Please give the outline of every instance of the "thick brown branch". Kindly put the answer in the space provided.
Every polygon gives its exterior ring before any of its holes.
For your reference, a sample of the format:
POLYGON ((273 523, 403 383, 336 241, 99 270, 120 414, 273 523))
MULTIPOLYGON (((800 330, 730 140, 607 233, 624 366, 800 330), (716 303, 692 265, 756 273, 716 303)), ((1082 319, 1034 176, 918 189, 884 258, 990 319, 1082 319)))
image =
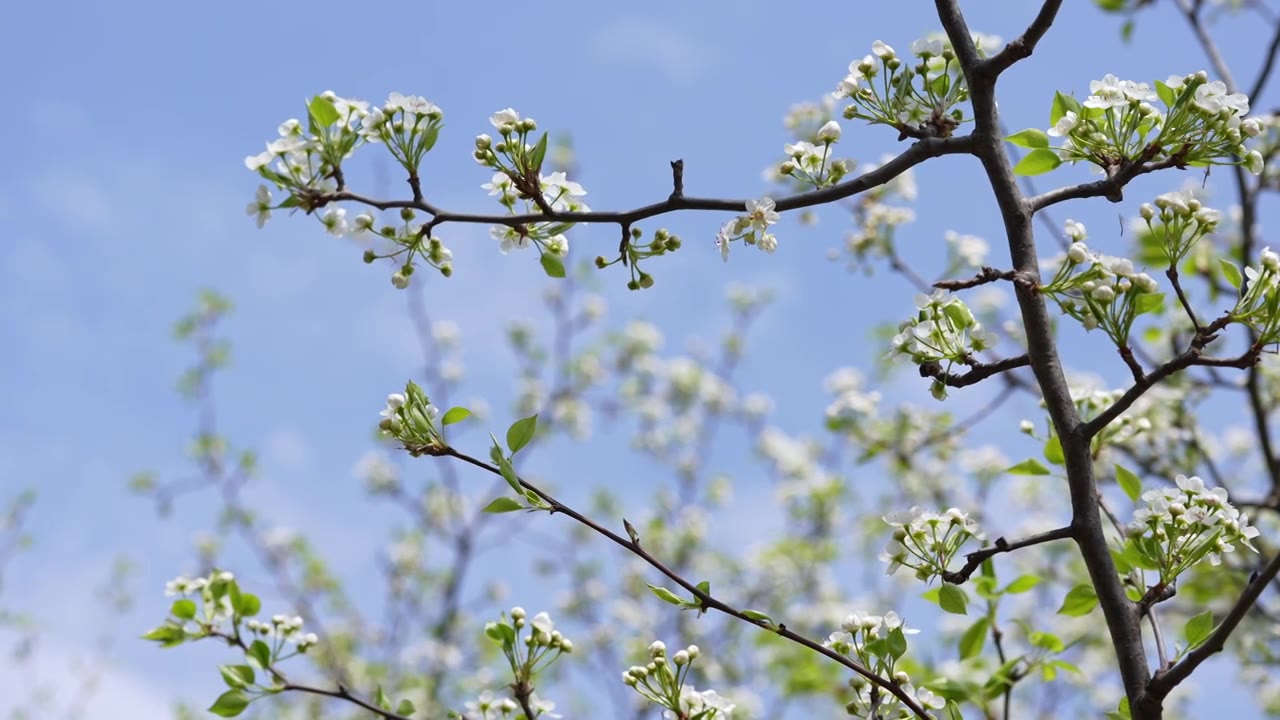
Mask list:
MULTIPOLYGON (((1031 365, 1047 409, 1062 444, 1072 513, 1073 536, 1099 599, 1126 692, 1131 701, 1140 696, 1150 677, 1138 616, 1133 602, 1128 599, 1111 557, 1097 501, 1097 489, 1089 440, 1080 433, 1080 420, 1059 360, 1052 322, 1043 296, 1024 283, 1014 282, 1031 365)), ((975 153, 982 162, 1000 211, 1015 272, 1038 278, 1039 260, 1031 223, 1036 210, 1066 199, 1100 194, 1115 198, 1124 182, 1143 171, 1146 158, 1118 171, 1108 180, 1090 187, 1049 192, 1029 202, 1019 188, 1002 141, 995 94, 995 75, 984 75, 978 67, 982 64, 956 0, 935 0, 935 7, 969 85, 975 128, 970 136, 979 139, 975 153)), ((1148 720, 1153 714, 1134 714, 1134 720, 1148 720)))
POLYGON ((998 54, 990 58, 976 68, 977 74, 994 79, 1005 70, 1020 60, 1030 57, 1039 41, 1051 27, 1062 4, 1062 0, 1046 0, 1035 18, 1022 35, 1011 42, 998 54))

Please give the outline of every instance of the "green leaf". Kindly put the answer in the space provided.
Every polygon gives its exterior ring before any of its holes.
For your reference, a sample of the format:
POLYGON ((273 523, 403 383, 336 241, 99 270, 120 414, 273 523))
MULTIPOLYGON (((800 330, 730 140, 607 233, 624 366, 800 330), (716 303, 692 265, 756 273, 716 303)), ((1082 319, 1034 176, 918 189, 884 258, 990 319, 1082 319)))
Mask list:
POLYGON ((696 584, 696 588, 700 591, 705 594, 710 595, 710 581, 702 581, 696 584))
POLYGON ((1057 614, 1077 617, 1089 614, 1098 604, 1096 592, 1092 585, 1086 584, 1078 585, 1071 589, 1066 596, 1057 614))
POLYGON ((657 597, 673 605, 683 606, 688 604, 671 591, 665 588, 646 583, 646 584, 657 597))
POLYGON ((1060 439, 1057 435, 1052 435, 1046 442, 1044 446, 1043 452, 1045 459, 1054 465, 1063 465, 1065 461, 1060 439))
POLYGON ((890 656, 896 660, 901 658, 907 651, 908 645, 902 625, 891 629, 887 637, 887 649, 890 656))
POLYGON ((1118 464, 1115 467, 1117 484, 1133 502, 1137 502, 1142 493, 1142 484, 1140 478, 1131 471, 1118 464))
POLYGON ((540 170, 547 151, 548 133, 544 132, 542 136, 534 148, 530 161, 530 168, 535 171, 540 170))
POLYGON ((255 640, 250 646, 246 654, 247 657, 255 661, 264 670, 270 667, 271 661, 271 651, 269 646, 262 640, 255 640))
POLYGON ((402 699, 398 705, 395 712, 400 715, 408 717, 413 715, 416 711, 415 705, 409 699, 402 699))
POLYGON ((554 278, 564 278, 567 274, 562 260, 558 256, 548 252, 544 252, 541 256, 540 261, 542 267, 548 276, 554 278))
POLYGON ((1135 314, 1139 315, 1158 310, 1163 306, 1164 298, 1164 293, 1145 293, 1137 296, 1134 304, 1135 310, 1135 314))
POLYGON ((1049 140, 1047 134, 1043 131, 1033 128, 1029 128, 1007 137, 1006 140, 1018 146, 1028 148, 1049 148, 1049 140))
POLYGON ((1211 635, 1215 625, 1212 612, 1207 610, 1190 618, 1184 627, 1184 636, 1188 644, 1188 649, 1192 649, 1202 644, 1211 635))
POLYGON ((1053 150, 1042 148, 1030 150, 1013 168, 1014 175, 1027 176, 1038 175, 1052 171, 1061 165, 1062 161, 1053 150))
POLYGON ((339 120, 340 116, 333 103, 329 100, 321 96, 314 96, 308 106, 309 113, 318 125, 325 127, 331 125, 339 120))
POLYGON ((242 688, 255 682, 255 673, 252 667, 248 665, 220 665, 218 669, 225 683, 231 688, 242 688))
POLYGON ((1052 472, 1036 459, 1028 459, 1009 468, 1005 471, 1007 474, 1020 475, 1031 475, 1035 476, 1050 475, 1052 472))
POLYGON ((190 620, 194 618, 197 610, 196 603, 189 599, 183 599, 174 601, 169 612, 175 617, 184 620, 190 620))
POLYGON ((516 492, 516 495, 525 495, 525 486, 520 485, 520 478, 516 478, 516 469, 511 467, 511 461, 503 457, 502 461, 498 462, 498 470, 502 475, 502 479, 507 480, 507 484, 516 492))
POLYGON ((262 603, 261 598, 250 592, 246 592, 239 595, 239 602, 236 603, 236 614, 244 618, 251 618, 256 615, 258 611, 262 609, 262 603))
POLYGON ((524 509, 524 506, 514 499, 505 496, 496 498, 483 508, 483 511, 487 513, 504 513, 516 511, 524 509))
POLYGON ((958 586, 944 582, 939 589, 939 604, 942 609, 949 613, 962 615, 967 614, 967 604, 968 598, 963 589, 958 586))
POLYGON ((1226 280, 1233 287, 1238 290, 1241 288, 1243 280, 1241 272, 1237 266, 1226 258, 1220 258, 1219 261, 1226 280))
POLYGON ((385 710, 390 710, 390 702, 385 693, 385 692, 380 684, 374 693, 373 700, 374 704, 385 710))
POLYGON ((1055 125, 1068 111, 1075 112, 1080 116, 1081 110, 1081 104, 1074 98, 1057 91, 1051 108, 1050 125, 1055 125))
POLYGON ((1020 576, 1006 586, 1004 592, 1010 594, 1018 594, 1029 591, 1038 585, 1042 580, 1037 576, 1028 574, 1020 576))
POLYGON ((167 648, 176 646, 181 644, 186 640, 187 636, 185 631, 181 626, 170 623, 154 628, 142 636, 143 640, 155 641, 159 643, 161 648, 167 648))
POLYGON ((471 411, 464 407, 453 407, 445 413, 442 419, 442 425, 450 425, 464 420, 472 415, 471 411))
POLYGON ((1059 653, 1065 651, 1065 645, 1059 637, 1050 633, 1044 632, 1031 632, 1028 637, 1030 643, 1034 646, 1048 651, 1054 653, 1059 653))
POLYGON ((488 623, 485 628, 485 635, 505 648, 511 647, 515 641, 515 632, 511 626, 505 623, 488 623))
POLYGON ((212 706, 207 711, 222 717, 234 717, 240 715, 247 707, 250 701, 243 690, 237 688, 227 691, 217 698, 212 706))
POLYGON ((1155 83, 1155 89, 1160 100, 1168 107, 1172 107, 1177 99, 1177 93, 1164 82, 1157 80, 1155 83))
POLYGON ((422 143, 423 152, 429 152, 437 142, 440 130, 440 126, 432 123, 423 134, 422 143))
POLYGON ((978 656, 983 649, 989 628, 989 621, 988 617, 982 617, 966 630, 960 639, 958 648, 961 661, 978 656))
POLYGON ((742 615, 752 620, 772 624, 771 618, 767 614, 757 611, 748 609, 741 611, 742 615))
POLYGON ((509 427, 506 437, 508 447, 513 455, 528 444, 535 434, 537 414, 518 420, 509 427))

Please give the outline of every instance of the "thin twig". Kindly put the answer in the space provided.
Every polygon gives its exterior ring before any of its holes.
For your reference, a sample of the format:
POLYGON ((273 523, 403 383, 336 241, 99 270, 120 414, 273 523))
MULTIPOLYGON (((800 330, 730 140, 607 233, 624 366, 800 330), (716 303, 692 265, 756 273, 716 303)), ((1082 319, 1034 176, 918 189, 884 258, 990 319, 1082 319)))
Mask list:
MULTIPOLYGON (((644 549, 640 544, 605 528, 521 478, 517 478, 521 487, 535 494, 549 505, 551 514, 560 513, 565 515, 637 556, 688 592, 697 600, 702 611, 715 610, 774 633, 838 662, 894 696, 920 718, 929 719, 929 714, 897 683, 884 678, 857 662, 809 638, 788 629, 785 624, 751 617, 702 590, 644 549)), ((502 475, 498 467, 447 446, 435 446, 429 454, 452 457, 496 475, 502 475)))

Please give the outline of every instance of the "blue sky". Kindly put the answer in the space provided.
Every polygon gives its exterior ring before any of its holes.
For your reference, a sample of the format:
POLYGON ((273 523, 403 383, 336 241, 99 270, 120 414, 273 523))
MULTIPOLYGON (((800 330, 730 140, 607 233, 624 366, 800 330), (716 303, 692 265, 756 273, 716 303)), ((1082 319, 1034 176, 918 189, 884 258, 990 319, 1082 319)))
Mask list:
MULTIPOLYGON (((401 294, 389 286, 387 268, 362 266, 356 246, 330 237, 306 219, 279 216, 259 232, 243 212, 258 182, 241 164, 317 91, 381 101, 391 90, 424 95, 446 111, 446 127, 423 179, 433 200, 453 209, 493 210, 480 186, 489 176, 470 160, 471 142, 495 109, 510 106, 537 118, 542 129, 571 131, 594 209, 646 204, 669 193, 669 159, 682 157, 689 194, 748 198, 766 190, 760 175, 787 139, 779 121, 789 105, 827 93, 876 38, 901 48, 937 27, 928 3, 828 3, 803 8, 759 1, 631 4, 548 2, 536 6, 429 2, 308 3, 147 3, 10 3, 0 10, 0 23, 14 30, 0 50, 13 107, 0 123, 10 141, 0 182, 0 322, 6 351, 0 357, 0 498, 32 486, 41 493, 30 519, 37 545, 7 568, 4 604, 34 613, 45 627, 39 672, 51 677, 88 648, 102 616, 85 597, 120 554, 138 562, 137 609, 121 621, 113 665, 89 718, 165 717, 172 698, 205 702, 217 686, 210 652, 161 653, 129 638, 163 616, 162 582, 190 565, 192 533, 211 524, 211 498, 192 496, 167 520, 122 490, 129 474, 143 467, 178 474, 193 417, 171 386, 190 355, 170 339, 170 327, 204 285, 217 287, 238 306, 225 329, 236 345, 234 369, 219 383, 220 412, 234 440, 261 449, 265 480, 252 491, 274 522, 310 529, 339 570, 358 578, 385 534, 390 511, 366 502, 349 468, 368 447, 369 418, 419 361, 401 294)), ((867 367, 883 350, 871 345, 868 328, 907 309, 913 291, 888 275, 865 280, 824 259, 848 225, 835 209, 814 229, 784 220, 775 256, 740 249, 723 265, 711 245, 720 215, 676 216, 662 223, 685 238, 685 251, 653 264, 659 287, 628 294, 617 271, 601 277, 612 323, 643 316, 661 325, 670 346, 725 329, 724 287, 732 282, 769 286, 779 297, 759 325, 741 381, 778 398, 777 424, 790 429, 815 429, 823 406, 820 377, 841 364, 867 367)), ((1185 28, 1167 11, 1142 15, 1130 46, 1118 43, 1118 20, 1072 2, 1034 57, 1002 80, 1000 102, 1010 128, 1043 127, 1054 88, 1081 94, 1105 72, 1147 81, 1206 66, 1185 28)), ((502 329, 513 316, 543 320, 525 309, 546 284, 533 255, 500 256, 483 227, 447 226, 441 234, 456 254, 458 273, 448 281, 427 277, 432 312, 462 325, 468 381, 463 397, 484 396, 503 416, 513 390, 514 364, 502 345, 502 329)), ((976 161, 946 157, 920 170, 918 216, 903 245, 914 262, 933 269, 947 228, 986 237, 1002 256, 997 215, 976 161)), ((1122 209, 1096 199, 1058 211, 1086 222, 1102 244, 1114 240, 1118 213, 1185 180, 1167 173, 1135 182, 1122 209)), ((1030 17, 1033 2, 965 2, 971 28, 1012 38, 1030 17)), ((892 131, 844 122, 843 155, 868 163, 897 148, 892 131)), ((1223 49, 1239 78, 1252 76, 1262 29, 1229 22, 1223 49)), ((585 257, 615 243, 611 227, 577 232, 572 240, 585 257)), ((588 450, 546 455, 586 476, 604 457, 588 450)), ((1040 180, 1043 187, 1087 178, 1073 168, 1040 180)), ((0 698, 13 697, 19 677, 0 671, 0 698)), ((923 384, 894 395, 923 402, 923 384)), ((1072 363, 1090 364, 1088 344, 1072 363)))

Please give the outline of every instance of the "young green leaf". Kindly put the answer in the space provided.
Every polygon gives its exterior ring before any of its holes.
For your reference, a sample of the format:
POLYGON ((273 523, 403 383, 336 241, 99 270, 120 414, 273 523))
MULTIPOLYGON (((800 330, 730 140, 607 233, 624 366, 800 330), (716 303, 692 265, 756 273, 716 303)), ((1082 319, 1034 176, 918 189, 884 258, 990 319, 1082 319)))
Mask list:
POLYGON ((1054 151, 1044 148, 1038 148, 1030 151, 1013 168, 1014 175, 1029 176, 1038 175, 1052 171, 1061 165, 1062 161, 1054 151))
POLYGON ((944 582, 939 589, 939 604, 942 609, 949 613, 962 615, 967 614, 967 604, 968 598, 963 589, 958 586, 944 582))
POLYGON ((396 710, 396 714, 407 717, 412 716, 416 711, 415 705, 408 699, 402 699, 398 705, 396 710))
POLYGON ((176 646, 182 644, 186 638, 186 632, 181 626, 170 623, 156 627, 142 636, 142 639, 159 642, 161 648, 167 648, 176 646))
POLYGON ((255 661, 259 667, 265 670, 270 667, 271 661, 271 651, 269 646, 262 640, 255 640, 250 646, 246 654, 247 657, 255 661))
POLYGON ((169 612, 175 617, 184 620, 190 620, 194 618, 196 613, 196 605, 194 601, 185 598, 174 601, 169 612))
POLYGON ((516 511, 524 509, 524 506, 514 499, 505 496, 496 498, 483 508, 483 511, 487 513, 504 513, 516 511))
POLYGON ((1080 584, 1071 589, 1066 596, 1057 614, 1072 616, 1081 616, 1089 614, 1098 604, 1096 592, 1092 585, 1086 584, 1080 584))
POLYGON ((1065 461, 1060 439, 1057 435, 1053 435, 1046 442, 1043 449, 1043 453, 1046 460, 1052 464, 1062 466, 1065 461))
POLYGON ((1050 475, 1052 472, 1036 459, 1032 458, 1019 463, 1009 468, 1005 471, 1007 474, 1020 475, 1031 475, 1035 476, 1046 475, 1050 475))
POLYGON ((1209 638, 1214 628, 1214 622, 1212 612, 1207 610, 1190 618, 1184 627, 1184 636, 1188 644, 1188 649, 1192 649, 1200 645, 1209 638))
POLYGON ((1006 140, 1018 146, 1026 148, 1049 148, 1049 140, 1047 135, 1044 131, 1033 128, 1029 128, 1007 137, 1006 140))
POLYGON ((243 688, 254 683, 256 675, 252 667, 248 665, 220 665, 218 669, 225 683, 231 688, 243 688))
POLYGON ((309 113, 316 123, 322 127, 326 127, 338 121, 340 116, 335 107, 333 102, 321 96, 314 96, 308 106, 309 113))
POLYGON ((671 604, 682 606, 688 604, 671 591, 665 588, 646 583, 646 584, 657 597, 671 604))
POLYGON ((464 407, 453 407, 445 413, 442 419, 442 425, 450 425, 464 420, 472 415, 471 411, 464 407))
POLYGON ((559 256, 545 251, 541 256, 540 261, 542 267, 547 276, 554 278, 563 278, 567 275, 563 262, 559 256))
POLYGON ((1137 502, 1142 493, 1142 485, 1141 481, 1135 473, 1118 464, 1115 467, 1117 483, 1119 486, 1132 501, 1137 502))
POLYGON ((506 437, 508 447, 513 455, 528 444, 535 434, 537 414, 518 420, 509 427, 506 437))
POLYGON ((989 621, 988 617, 982 617, 967 629, 960 639, 958 648, 961 661, 978 656, 982 652, 989 629, 989 621))
POLYGON ((222 717, 234 717, 240 715, 247 707, 250 701, 242 689, 236 688, 227 691, 217 698, 212 706, 207 711, 222 717))
POLYGON ((1037 586, 1040 582, 1040 577, 1033 575, 1022 575, 1011 582, 1004 588, 1004 592, 1010 594, 1019 594, 1030 590, 1037 586))
POLYGON ((1225 258, 1219 258, 1219 262, 1227 282, 1233 287, 1238 290, 1242 286, 1243 278, 1239 269, 1234 263, 1225 258))

